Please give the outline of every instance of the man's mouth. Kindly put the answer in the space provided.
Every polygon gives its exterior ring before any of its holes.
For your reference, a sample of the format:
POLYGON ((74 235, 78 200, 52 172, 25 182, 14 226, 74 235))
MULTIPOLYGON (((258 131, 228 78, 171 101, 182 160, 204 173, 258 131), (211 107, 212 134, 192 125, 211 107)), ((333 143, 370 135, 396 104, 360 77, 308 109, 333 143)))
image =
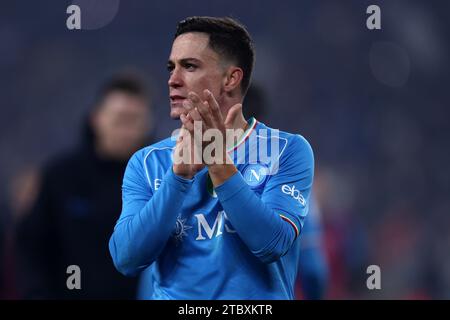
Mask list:
POLYGON ((170 98, 170 102, 173 103, 183 103, 181 102, 187 98, 179 95, 171 95, 170 98))

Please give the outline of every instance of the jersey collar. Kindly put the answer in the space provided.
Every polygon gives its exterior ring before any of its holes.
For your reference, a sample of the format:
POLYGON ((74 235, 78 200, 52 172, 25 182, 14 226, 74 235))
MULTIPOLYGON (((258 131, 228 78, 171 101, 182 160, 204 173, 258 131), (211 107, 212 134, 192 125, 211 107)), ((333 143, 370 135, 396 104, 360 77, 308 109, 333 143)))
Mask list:
POLYGON ((237 143, 234 146, 227 149, 227 152, 231 152, 237 149, 251 134, 256 126, 257 122, 257 120, 253 117, 249 119, 249 125, 248 127, 237 143))

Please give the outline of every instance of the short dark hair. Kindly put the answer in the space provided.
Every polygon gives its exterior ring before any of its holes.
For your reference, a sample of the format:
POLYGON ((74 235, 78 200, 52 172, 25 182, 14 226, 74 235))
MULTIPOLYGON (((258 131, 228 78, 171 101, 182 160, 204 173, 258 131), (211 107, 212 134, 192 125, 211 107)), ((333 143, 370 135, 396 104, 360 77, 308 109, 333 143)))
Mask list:
POLYGON ((135 96, 144 100, 149 100, 149 93, 146 87, 145 82, 142 77, 138 74, 133 72, 120 72, 110 77, 100 88, 97 93, 95 104, 97 108, 101 104, 108 95, 114 92, 119 92, 135 96))
POLYGON ((193 16, 179 22, 175 34, 175 38, 182 34, 192 32, 201 32, 209 35, 209 46, 216 52, 235 62, 243 71, 243 77, 241 85, 241 91, 244 96, 249 86, 254 62, 254 51, 253 42, 247 30, 241 23, 234 19, 229 17, 219 17, 193 16))

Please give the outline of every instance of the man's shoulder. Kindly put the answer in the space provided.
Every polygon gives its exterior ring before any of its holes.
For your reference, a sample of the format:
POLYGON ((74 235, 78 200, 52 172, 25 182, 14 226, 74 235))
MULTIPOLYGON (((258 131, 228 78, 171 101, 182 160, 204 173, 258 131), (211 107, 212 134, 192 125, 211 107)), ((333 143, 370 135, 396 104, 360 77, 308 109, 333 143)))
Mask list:
POLYGON ((149 152, 153 150, 158 150, 162 149, 163 150, 167 149, 171 149, 175 146, 176 142, 174 138, 172 137, 168 137, 153 144, 149 146, 143 148, 144 151, 149 152))
POLYGON ((151 168, 156 169, 156 167, 165 167, 169 166, 171 162, 172 152, 175 145, 176 141, 170 137, 163 140, 157 142, 153 144, 142 148, 134 153, 130 159, 128 166, 136 169, 137 170, 143 170, 147 171, 151 168))
POLYGON ((165 152, 170 154, 175 145, 176 141, 171 137, 164 139, 157 142, 151 145, 142 148, 136 152, 133 156, 133 158, 144 159, 148 157, 153 153, 157 153, 159 151, 165 151, 165 152))
POLYGON ((263 123, 259 122, 256 128, 256 133, 261 136, 266 136, 272 139, 278 139, 280 143, 280 148, 283 153, 287 152, 288 153, 294 152, 294 153, 303 151, 304 152, 312 152, 312 148, 308 140, 302 135, 298 133, 294 133, 281 130, 274 128, 268 126, 263 123))

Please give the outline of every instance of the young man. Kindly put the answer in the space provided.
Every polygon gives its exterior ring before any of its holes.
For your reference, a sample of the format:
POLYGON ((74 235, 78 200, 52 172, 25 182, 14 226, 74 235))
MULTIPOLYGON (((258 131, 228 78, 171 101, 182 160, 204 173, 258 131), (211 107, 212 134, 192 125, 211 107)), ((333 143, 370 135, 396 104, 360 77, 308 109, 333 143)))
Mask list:
POLYGON ((251 39, 244 27, 230 18, 193 17, 179 22, 168 64, 171 117, 182 121, 182 126, 176 142, 169 138, 137 152, 129 161, 123 181, 123 209, 109 243, 109 247, 116 268, 125 275, 135 275, 143 271, 148 275, 149 299, 294 299, 294 287, 299 255, 299 237, 308 208, 314 168, 312 149, 303 137, 271 129, 251 118, 247 122, 242 113, 242 101, 250 82, 254 53, 251 39), (200 124, 205 132, 219 133, 210 144, 198 143, 196 127, 200 124), (232 146, 225 137, 228 130, 241 133, 236 144, 232 146), (215 147, 214 152, 206 153, 211 146, 215 147), (198 161, 198 147, 201 152, 198 161))

